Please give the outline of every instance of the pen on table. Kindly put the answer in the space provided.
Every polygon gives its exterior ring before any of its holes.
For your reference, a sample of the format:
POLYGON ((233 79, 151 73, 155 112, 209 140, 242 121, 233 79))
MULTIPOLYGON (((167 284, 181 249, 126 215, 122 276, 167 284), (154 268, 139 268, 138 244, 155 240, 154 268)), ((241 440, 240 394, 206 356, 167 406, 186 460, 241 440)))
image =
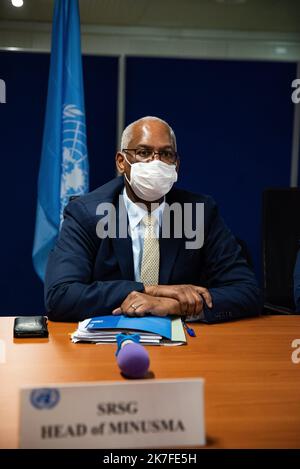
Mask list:
POLYGON ((189 327, 183 319, 182 323, 183 321, 183 325, 189 335, 189 336, 193 337, 196 337, 196 334, 193 328, 189 327))

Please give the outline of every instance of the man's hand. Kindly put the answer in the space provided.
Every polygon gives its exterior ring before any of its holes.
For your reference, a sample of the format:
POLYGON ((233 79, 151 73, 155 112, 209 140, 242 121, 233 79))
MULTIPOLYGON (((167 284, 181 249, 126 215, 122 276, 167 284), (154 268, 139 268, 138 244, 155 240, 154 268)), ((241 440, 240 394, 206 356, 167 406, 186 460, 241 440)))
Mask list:
POLYGON ((156 297, 143 293, 133 291, 127 296, 119 308, 116 308, 112 313, 113 315, 124 314, 128 316, 144 316, 147 312, 157 316, 176 315, 181 315, 180 303, 176 300, 171 298, 164 298, 156 297))
POLYGON ((204 304, 203 297, 208 307, 212 308, 212 301, 211 296, 209 292, 206 288, 194 285, 186 284, 181 285, 159 285, 145 286, 145 293, 157 297, 166 297, 176 299, 180 304, 180 309, 182 314, 188 316, 198 315, 202 312, 204 304))

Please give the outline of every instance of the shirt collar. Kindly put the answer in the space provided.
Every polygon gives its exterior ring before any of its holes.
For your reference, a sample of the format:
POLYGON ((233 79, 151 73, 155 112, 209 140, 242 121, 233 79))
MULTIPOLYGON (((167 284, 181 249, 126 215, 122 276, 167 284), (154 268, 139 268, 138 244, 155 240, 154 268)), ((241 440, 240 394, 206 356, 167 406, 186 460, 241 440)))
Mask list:
MULTIPOLYGON (((130 200, 127 194, 126 187, 124 187, 123 194, 124 202, 127 212, 130 226, 131 230, 138 226, 142 219, 147 213, 142 207, 130 200)), ((162 203, 151 213, 158 221, 160 227, 162 222, 162 216, 165 206, 165 198, 162 203)))

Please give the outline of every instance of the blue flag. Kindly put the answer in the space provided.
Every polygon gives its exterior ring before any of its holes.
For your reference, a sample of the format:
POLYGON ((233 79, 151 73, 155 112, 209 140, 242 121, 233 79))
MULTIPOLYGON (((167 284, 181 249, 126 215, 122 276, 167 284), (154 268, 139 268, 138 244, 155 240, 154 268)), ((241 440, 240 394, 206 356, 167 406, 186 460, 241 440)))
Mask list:
POLYGON ((48 256, 56 241, 62 221, 64 208, 72 195, 79 195, 88 191, 88 165, 82 70, 80 35, 80 20, 77 0, 56 0, 54 10, 50 66, 46 114, 45 119, 42 151, 38 183, 38 195, 35 234, 33 250, 33 262, 36 272, 43 281, 44 279, 48 256))

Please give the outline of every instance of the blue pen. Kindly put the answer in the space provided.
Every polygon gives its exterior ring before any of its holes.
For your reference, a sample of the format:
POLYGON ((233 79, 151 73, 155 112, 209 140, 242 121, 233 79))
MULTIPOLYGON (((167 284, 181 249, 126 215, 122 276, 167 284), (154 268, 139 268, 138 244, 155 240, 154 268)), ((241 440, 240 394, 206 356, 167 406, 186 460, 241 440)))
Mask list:
POLYGON ((194 337, 196 337, 196 333, 195 333, 194 329, 193 329, 187 325, 185 321, 183 319, 183 325, 189 335, 189 336, 194 337))

